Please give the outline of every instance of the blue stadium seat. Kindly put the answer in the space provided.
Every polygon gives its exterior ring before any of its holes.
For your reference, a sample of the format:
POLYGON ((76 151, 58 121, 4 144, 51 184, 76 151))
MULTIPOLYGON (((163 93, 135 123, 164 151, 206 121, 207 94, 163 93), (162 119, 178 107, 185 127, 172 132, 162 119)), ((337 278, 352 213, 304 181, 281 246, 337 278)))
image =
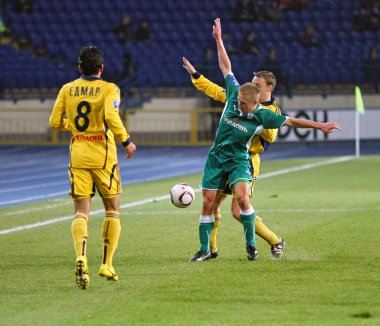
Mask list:
POLYGON ((38 48, 44 45, 44 40, 41 34, 40 33, 36 33, 34 32, 29 34, 29 39, 34 48, 38 48))
POLYGON ((310 1, 310 4, 308 5, 313 5, 315 9, 316 9, 321 12, 327 12, 329 9, 329 1, 323 0, 320 0, 316 1, 310 1))
POLYGON ((364 31, 362 34, 362 36, 365 42, 368 43, 374 43, 376 38, 376 34, 372 31, 364 31))
MULTIPOLYGON (((262 56, 257 58, 238 56, 238 63, 247 61, 252 65, 258 64, 269 48, 276 48, 280 59, 294 82, 316 83, 325 83, 328 78, 333 83, 335 76, 339 76, 337 82, 347 83, 361 78, 358 68, 351 68, 358 66, 372 47, 380 48, 380 32, 358 32, 353 30, 351 18, 353 13, 360 5, 360 1, 326 0, 310 1, 303 11, 284 11, 281 22, 247 22, 237 23, 232 20, 236 0, 214 1, 182 0, 153 1, 145 0, 134 1, 116 0, 110 1, 98 0, 90 1, 35 0, 32 13, 14 13, 12 5, 2 14, 4 21, 9 22, 16 37, 28 36, 32 46, 36 49, 44 44, 52 58, 60 57, 64 64, 70 64, 76 60, 77 51, 84 45, 94 43, 102 48, 111 65, 110 69, 116 71, 120 69, 122 53, 130 52, 139 69, 154 57, 155 69, 145 69, 140 80, 157 85, 163 76, 162 69, 174 73, 174 82, 181 83, 185 81, 183 74, 178 74, 177 60, 187 53, 201 62, 204 49, 208 47, 215 48, 211 33, 211 21, 219 15, 223 20, 223 27, 229 36, 229 41, 238 47, 245 32, 251 30, 255 31, 261 44, 262 56), (113 31, 123 17, 128 12, 136 22, 146 19, 150 22, 152 33, 152 44, 133 43, 121 44, 113 31), (310 22, 315 27, 322 43, 320 48, 306 49, 299 44, 300 31, 310 22), (311 61, 322 62, 324 68, 331 67, 326 75, 311 66, 311 61)), ((41 62, 36 62, 31 55, 13 50, 10 62, 2 52, 4 46, 0 46, 0 59, 6 64, 34 62, 40 68, 41 62)), ((39 84, 47 82, 57 83, 68 77, 62 72, 55 76, 39 75, 37 79, 39 84)), ((15 82, 24 84, 32 84, 26 76, 24 79, 16 77, 15 82)), ((47 58, 54 68, 58 63, 47 58)), ((173 80, 165 80, 165 84, 171 84, 173 80)), ((238 72, 244 77, 244 68, 238 72)))
MULTIPOLYGON (((328 6, 328 12, 332 12, 337 13, 341 10, 341 3, 344 1, 329 1, 325 4, 328 6)), ((347 2, 346 0, 345 2, 347 2)))
POLYGON ((354 79, 353 74, 351 69, 340 69, 339 80, 340 83, 344 84, 348 84, 353 83, 354 79))
POLYGON ((341 24, 340 22, 334 19, 329 19, 328 23, 326 25, 329 30, 333 33, 337 33, 338 32, 342 29, 341 24))
POLYGON ((336 35, 337 36, 337 40, 341 43, 345 44, 349 44, 349 43, 351 40, 351 36, 350 34, 346 32, 341 30, 342 31, 338 31, 336 35))
POLYGON ((301 22, 309 24, 314 24, 315 20, 315 16, 312 11, 311 11, 304 10, 299 13, 299 18, 301 22))

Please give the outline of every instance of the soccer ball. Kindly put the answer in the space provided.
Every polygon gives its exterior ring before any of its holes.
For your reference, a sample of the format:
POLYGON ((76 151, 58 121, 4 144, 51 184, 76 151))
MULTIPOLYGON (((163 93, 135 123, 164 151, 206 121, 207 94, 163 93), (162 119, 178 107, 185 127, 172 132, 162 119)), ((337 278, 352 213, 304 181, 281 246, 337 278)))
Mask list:
POLYGON ((194 191, 192 187, 184 183, 180 183, 173 186, 170 192, 170 198, 173 205, 179 208, 185 208, 191 205, 195 197, 195 195, 194 191))

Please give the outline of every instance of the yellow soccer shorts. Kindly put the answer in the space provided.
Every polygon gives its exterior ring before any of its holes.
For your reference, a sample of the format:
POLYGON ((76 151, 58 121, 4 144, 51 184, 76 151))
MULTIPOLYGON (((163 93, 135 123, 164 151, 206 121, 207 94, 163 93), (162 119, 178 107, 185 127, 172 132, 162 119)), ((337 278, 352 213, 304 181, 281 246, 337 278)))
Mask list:
POLYGON ((74 199, 89 198, 94 197, 96 188, 102 198, 112 198, 121 193, 122 191, 120 173, 118 164, 114 164, 104 169, 91 169, 69 168, 68 172, 71 189, 69 193, 74 199))

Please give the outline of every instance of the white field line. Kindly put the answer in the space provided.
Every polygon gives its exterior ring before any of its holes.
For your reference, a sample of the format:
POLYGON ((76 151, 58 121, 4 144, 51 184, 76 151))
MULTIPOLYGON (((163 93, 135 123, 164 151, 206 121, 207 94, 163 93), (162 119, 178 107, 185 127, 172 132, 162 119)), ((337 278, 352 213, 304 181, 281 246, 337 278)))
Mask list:
MULTIPOLYGON (((266 209, 255 210, 256 213, 303 213, 332 213, 353 211, 360 212, 380 211, 380 206, 371 208, 366 207, 356 208, 314 208, 306 209, 302 208, 266 209)), ((180 210, 173 208, 173 210, 167 211, 152 212, 134 211, 129 211, 127 215, 143 215, 141 216, 150 215, 156 216, 161 215, 175 215, 190 214, 188 213, 195 214, 199 214, 199 210, 180 210)))
MULTIPOLYGON (((356 158, 353 156, 345 156, 312 163, 306 164, 284 169, 279 170, 268 173, 262 174, 259 179, 262 179, 280 175, 290 173, 322 166, 344 162, 356 158)), ((50 219, 42 222, 34 223, 2 230, 0 230, 0 235, 10 234, 10 233, 39 227, 57 223, 58 222, 66 221, 72 219, 72 215, 50 219)), ((121 205, 120 209, 128 208, 142 205, 160 201, 169 199, 169 195, 164 195, 162 196, 150 198, 143 200, 121 205)), ((104 214, 104 209, 99 209, 91 212, 91 216, 95 216, 97 215, 104 214)), ((200 192, 200 189, 195 189, 195 192, 200 192)))
MULTIPOLYGON (((13 178, 9 180, 2 180, 1 179, 0 184, 5 184, 9 185, 11 183, 24 182, 28 181, 37 180, 41 179, 41 175, 37 174, 38 171, 44 171, 45 168, 46 171, 46 167, 44 167, 44 169, 34 169, 30 172, 36 175, 29 175, 24 177, 20 177, 19 175, 15 178, 13 178)), ((44 174, 43 178, 50 178, 59 177, 65 174, 61 172, 58 172, 54 173, 44 174)), ((9 177, 10 175, 8 172, 7 176, 9 177)))
POLYGON ((46 205, 41 207, 37 207, 31 208, 15 211, 8 212, 3 214, 3 216, 20 216, 20 214, 29 213, 33 211, 48 210, 59 207, 63 206, 72 205, 72 202, 66 200, 66 201, 59 203, 46 205))
POLYGON ((59 182, 50 182, 38 184, 29 185, 16 188, 12 188, 8 189, 0 190, 0 194, 3 193, 7 193, 20 191, 27 190, 43 188, 47 187, 64 185, 68 185, 68 183, 66 180, 65 182, 61 181, 59 182))
POLYGON ((343 156, 341 157, 335 158, 327 160, 311 163, 284 169, 271 172, 259 175, 258 179, 261 179, 275 176, 303 170, 305 170, 317 167, 322 166, 344 162, 356 158, 353 156, 343 156))
MULTIPOLYGON (((68 193, 68 191, 64 191, 60 192, 52 193, 48 195, 40 195, 28 197, 28 200, 45 200, 53 197, 67 195, 68 193)), ((10 200, 6 202, 7 205, 14 204, 19 204, 20 202, 20 200, 18 199, 14 200, 10 200)), ((0 204, 2 204, 1 202, 0 204)))
MULTIPOLYGON (((45 221, 16 227, 8 229, 2 230, 0 230, 0 235, 2 235, 11 233, 24 230, 35 228, 52 224, 72 219, 73 217, 71 214, 70 216, 66 216, 50 219, 45 221)), ((120 208, 126 208, 143 205, 149 203, 160 201, 164 200, 169 199, 169 195, 164 195, 166 196, 162 196, 134 202, 126 204, 120 206, 120 208)), ((98 209, 100 210, 93 211, 91 212, 91 216, 95 216, 97 215, 104 214, 104 209, 98 209)))

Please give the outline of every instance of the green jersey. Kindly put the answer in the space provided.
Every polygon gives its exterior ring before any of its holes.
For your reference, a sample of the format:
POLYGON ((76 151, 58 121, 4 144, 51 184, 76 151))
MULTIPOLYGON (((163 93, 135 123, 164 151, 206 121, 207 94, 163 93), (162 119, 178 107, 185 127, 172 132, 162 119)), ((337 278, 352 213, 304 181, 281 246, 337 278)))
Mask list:
POLYGON ((253 113, 242 113, 238 107, 238 102, 237 97, 240 86, 232 73, 228 73, 225 79, 226 85, 227 99, 217 131, 214 144, 210 151, 222 152, 225 158, 249 158, 248 150, 250 147, 252 137, 259 134, 265 129, 276 129, 282 126, 288 117, 282 115, 278 115, 267 109, 262 109, 259 105, 253 113))

